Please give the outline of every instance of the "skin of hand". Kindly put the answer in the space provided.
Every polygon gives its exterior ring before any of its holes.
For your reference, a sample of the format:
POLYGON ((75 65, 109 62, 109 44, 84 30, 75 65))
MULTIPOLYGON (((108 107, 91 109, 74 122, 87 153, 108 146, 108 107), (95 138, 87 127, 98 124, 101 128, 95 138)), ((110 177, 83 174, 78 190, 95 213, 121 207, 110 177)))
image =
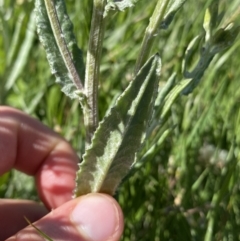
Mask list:
POLYGON ((45 241, 32 226, 28 226, 24 216, 33 223, 39 229, 45 233, 55 241, 116 241, 120 239, 123 229, 123 215, 121 209, 116 201, 110 196, 103 194, 89 194, 78 198, 72 199, 72 191, 75 186, 75 174, 77 169, 78 157, 68 143, 61 137, 36 120, 18 110, 4 106, 0 106, 0 176, 13 168, 35 177, 36 185, 39 196, 45 206, 39 204, 28 200, 14 200, 0 199, 0 241, 4 240, 11 241, 45 241))

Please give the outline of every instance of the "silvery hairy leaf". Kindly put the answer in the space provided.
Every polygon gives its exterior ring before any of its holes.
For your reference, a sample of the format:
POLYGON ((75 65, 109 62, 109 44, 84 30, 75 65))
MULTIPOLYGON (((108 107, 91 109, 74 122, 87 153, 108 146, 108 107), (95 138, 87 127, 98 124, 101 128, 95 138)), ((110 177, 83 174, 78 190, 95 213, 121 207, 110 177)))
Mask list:
POLYGON ((107 0, 107 3, 105 7, 104 17, 106 17, 110 11, 123 11, 127 8, 133 7, 134 5, 138 0, 107 0))
MULTIPOLYGON (((64 61, 64 56, 66 53, 61 53, 52 29, 44 0, 35 0, 35 9, 37 29, 38 34, 41 42, 46 52, 48 61, 51 69, 52 74, 54 74, 56 78, 56 82, 62 85, 62 90, 65 94, 71 98, 80 98, 75 92, 77 90, 76 86, 73 82, 73 77, 70 73, 64 61)), ((73 33, 73 26, 67 14, 65 2, 61 0, 55 0, 54 3, 56 11, 56 17, 60 27, 61 37, 64 41, 66 46, 67 52, 70 55, 72 63, 82 81, 84 79, 84 66, 83 62, 82 51, 78 48, 77 43, 75 37, 73 33)))
POLYGON ((114 106, 107 114, 103 120, 99 125, 92 139, 92 142, 83 157, 83 161, 80 165, 80 169, 77 174, 77 185, 75 191, 75 196, 83 195, 92 192, 101 192, 110 194, 114 194, 118 186, 136 161, 136 155, 144 139, 147 127, 151 118, 157 93, 160 73, 160 57, 157 55, 151 57, 141 69, 133 80, 119 98, 114 106))

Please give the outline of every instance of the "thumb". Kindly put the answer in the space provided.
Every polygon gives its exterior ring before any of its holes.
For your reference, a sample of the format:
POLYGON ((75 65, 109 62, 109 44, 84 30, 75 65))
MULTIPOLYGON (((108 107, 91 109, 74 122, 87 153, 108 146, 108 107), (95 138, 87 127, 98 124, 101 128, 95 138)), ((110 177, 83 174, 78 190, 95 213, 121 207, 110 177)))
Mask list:
MULTIPOLYGON (((41 219, 34 223, 35 227, 36 227, 48 236, 55 241, 107 241, 117 241, 120 239, 123 229, 123 217, 121 209, 116 201, 110 196, 103 194, 89 194, 70 201, 52 211, 41 219)), ((46 240, 31 226, 29 226, 19 232, 14 236, 8 239, 7 241, 42 241, 46 240)))

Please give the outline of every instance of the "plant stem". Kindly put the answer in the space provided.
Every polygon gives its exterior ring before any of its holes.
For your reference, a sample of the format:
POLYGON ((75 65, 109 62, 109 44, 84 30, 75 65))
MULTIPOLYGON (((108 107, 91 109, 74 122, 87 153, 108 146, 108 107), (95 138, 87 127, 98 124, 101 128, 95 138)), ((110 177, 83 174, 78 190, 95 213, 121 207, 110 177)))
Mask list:
POLYGON ((82 82, 74 64, 71 55, 69 51, 62 32, 60 23, 58 18, 54 0, 44 0, 49 19, 52 29, 56 42, 65 64, 69 72, 72 77, 72 80, 75 85, 77 89, 83 91, 83 87, 82 82))
POLYGON ((86 145, 89 145, 92 137, 98 125, 98 94, 99 72, 100 62, 102 50, 102 46, 104 34, 105 27, 104 20, 103 16, 106 3, 106 0, 94 0, 93 14, 92 18, 88 50, 86 62, 85 87, 85 92, 87 99, 87 103, 84 109, 84 122, 87 133, 86 138, 86 145))
POLYGON ((160 24, 163 19, 168 5, 170 1, 171 0, 158 0, 157 4, 151 18, 148 26, 146 29, 145 33, 141 47, 140 53, 137 60, 135 68, 135 76, 137 73, 143 65, 147 60, 151 51, 152 46, 154 41, 154 37, 155 37, 160 28, 160 24))

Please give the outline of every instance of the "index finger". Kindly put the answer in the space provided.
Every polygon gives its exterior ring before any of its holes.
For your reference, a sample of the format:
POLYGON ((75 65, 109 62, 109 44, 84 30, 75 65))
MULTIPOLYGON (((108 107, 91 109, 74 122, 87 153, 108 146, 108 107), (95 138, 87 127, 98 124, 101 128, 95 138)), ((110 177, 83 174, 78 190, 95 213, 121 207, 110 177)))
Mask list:
POLYGON ((0 109, 0 175, 14 168, 27 174, 35 176, 36 183, 39 195, 42 200, 48 208, 54 208, 71 199, 72 194, 75 184, 75 175, 77 168, 78 158, 77 156, 69 144, 61 137, 50 129, 45 126, 37 120, 32 118, 20 111, 9 107, 2 106, 0 109))

